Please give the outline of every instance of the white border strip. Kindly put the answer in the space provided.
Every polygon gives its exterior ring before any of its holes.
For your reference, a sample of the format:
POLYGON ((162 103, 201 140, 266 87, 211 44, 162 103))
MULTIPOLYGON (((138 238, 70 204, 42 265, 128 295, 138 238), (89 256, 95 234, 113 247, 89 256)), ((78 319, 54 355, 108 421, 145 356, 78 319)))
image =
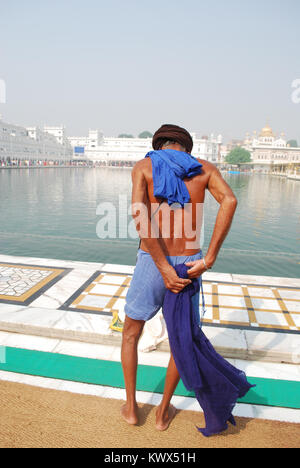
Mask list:
MULTIPOLYGON (((87 358, 108 360, 109 361, 120 362, 120 345, 98 344, 67 340, 9 332, 0 331, 0 346, 5 346, 59 354, 87 358)), ((273 363, 262 361, 255 361, 227 358, 226 360, 236 367, 245 372, 248 377, 254 377, 295 381, 300 382, 300 366, 293 364, 273 363)), ((157 350, 149 353, 144 353, 139 351, 139 364, 162 367, 168 367, 170 353, 163 351, 157 350)))

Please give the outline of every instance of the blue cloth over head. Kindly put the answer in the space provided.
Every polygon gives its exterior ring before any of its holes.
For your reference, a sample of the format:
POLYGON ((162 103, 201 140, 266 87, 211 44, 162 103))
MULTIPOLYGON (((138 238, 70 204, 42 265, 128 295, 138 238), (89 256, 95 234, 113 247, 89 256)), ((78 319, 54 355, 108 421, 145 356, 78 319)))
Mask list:
POLYGON ((191 178, 202 173, 202 164, 199 163, 196 158, 187 153, 169 149, 152 151, 145 156, 151 158, 153 170, 154 196, 157 197, 166 199, 171 206, 174 203, 178 203, 183 207, 185 203, 190 203, 190 196, 186 186, 183 180, 185 178, 191 178))
MULTIPOLYGON (((163 313, 167 326, 171 350, 180 376, 187 390, 194 391, 197 399, 204 412, 206 428, 197 428, 206 437, 225 431, 228 421, 236 425, 232 412, 237 400, 242 397, 254 386, 249 383, 244 372, 239 370, 233 366, 217 353, 195 320, 192 307, 192 296, 199 291, 199 281, 194 280, 177 295, 168 290, 165 296, 163 307, 163 313)), ((183 263, 174 268, 180 278, 188 278, 188 267, 183 263)))

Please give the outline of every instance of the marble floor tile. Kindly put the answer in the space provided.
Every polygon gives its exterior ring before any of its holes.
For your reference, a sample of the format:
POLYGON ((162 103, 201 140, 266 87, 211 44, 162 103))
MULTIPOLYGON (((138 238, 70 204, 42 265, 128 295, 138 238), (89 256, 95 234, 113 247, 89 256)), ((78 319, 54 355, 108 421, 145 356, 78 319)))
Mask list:
POLYGON ((120 295, 120 297, 124 297, 125 298, 128 292, 129 288, 125 288, 120 295))
POLYGON ((217 290, 218 288, 218 293, 220 296, 224 294, 235 295, 243 296, 243 291, 241 287, 240 286, 226 285, 219 284, 217 290))
POLYGON ((287 310, 291 313, 300 313, 300 301, 285 301, 285 305, 287 310))
POLYGON ((287 286, 300 288, 300 279, 294 278, 275 277, 269 276, 263 276, 245 275, 233 274, 232 277, 234 282, 242 284, 250 284, 267 285, 267 286, 271 285, 276 287, 283 286, 287 286))
POLYGON ((206 312, 204 316, 205 319, 208 320, 213 320, 213 308, 210 306, 206 304, 206 312))
POLYGON ((282 299, 288 299, 300 301, 300 291, 295 290, 291 290, 283 289, 278 288, 278 291, 282 299))
POLYGON ((215 282, 213 281, 220 282, 229 282, 229 283, 233 282, 233 275, 232 275, 228 273, 207 272, 206 272, 203 275, 203 280, 206 281, 215 282))
POLYGON ((229 309, 224 308, 220 307, 219 310, 220 314, 220 318, 222 321, 231 322, 237 322, 249 324, 250 322, 248 312, 247 310, 229 309))
POLYGON ((279 305, 278 301, 269 299, 261 299, 251 298, 251 301, 253 306, 255 310, 264 309, 275 311, 281 311, 280 305, 279 305))
POLYGON ((87 295, 80 301, 79 306, 87 306, 102 309, 106 307, 106 306, 109 302, 111 298, 107 296, 106 296, 87 295))
POLYGON ((114 296, 117 292, 119 288, 119 286, 115 286, 104 284, 96 284, 89 292, 89 294, 97 294, 109 296, 114 296))
POLYGON ((260 325, 271 325, 278 326, 276 325, 283 326, 288 326, 288 323, 283 313, 266 312, 256 311, 255 313, 257 321, 260 325))
POLYGON ((261 297, 265 298, 274 299, 274 294, 272 289, 270 288, 248 287, 248 292, 251 297, 251 298, 256 297, 261 297))
POLYGON ((101 271, 113 273, 128 274, 132 275, 134 271, 135 267, 133 266, 120 265, 112 264, 104 264, 101 271))
MULTIPOLYGON (((291 316, 296 326, 296 327, 300 328, 300 314, 291 314, 291 316)), ((299 349, 300 347, 300 343, 299 344, 299 349)), ((300 337, 299 340, 300 341, 300 337)))
POLYGON ((207 283, 203 282, 203 288, 204 294, 210 294, 211 296, 212 290, 212 285, 207 283))
POLYGON ((119 312, 124 311, 125 306, 126 302, 125 299, 118 299, 114 304, 112 308, 113 310, 117 310, 121 311, 119 312))
POLYGON ((124 281, 124 276, 120 276, 108 275, 105 274, 104 277, 99 280, 99 284, 105 283, 110 284, 122 285, 124 281))
POLYGON ((246 311, 246 304, 244 298, 242 297, 225 296, 219 295, 218 297, 219 307, 225 306, 228 307, 233 307, 244 308, 246 311))
POLYGON ((91 271, 83 270, 74 270, 69 273, 57 283, 47 290, 47 292, 35 300, 31 303, 31 307, 59 308, 63 304, 64 304, 69 297, 76 291, 89 279, 91 275, 91 271))

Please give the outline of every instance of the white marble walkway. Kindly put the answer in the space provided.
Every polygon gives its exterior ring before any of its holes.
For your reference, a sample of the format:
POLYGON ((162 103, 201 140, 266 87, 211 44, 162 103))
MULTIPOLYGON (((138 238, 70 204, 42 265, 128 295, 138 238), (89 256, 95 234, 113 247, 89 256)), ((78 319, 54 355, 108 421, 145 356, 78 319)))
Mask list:
MULTIPOLYGON (((125 297, 134 270, 133 266, 116 265, 97 263, 66 261, 49 259, 0 255, 0 330, 48 338, 74 340, 93 344, 120 345, 121 334, 110 329, 113 313, 117 312, 122 320, 124 316, 125 297)), ((300 364, 300 279, 250 276, 208 272, 203 275, 206 304, 208 310, 205 317, 203 330, 217 350, 225 357, 296 364, 300 364)), ((164 340, 159 346, 159 350, 168 350, 168 341, 164 340)))

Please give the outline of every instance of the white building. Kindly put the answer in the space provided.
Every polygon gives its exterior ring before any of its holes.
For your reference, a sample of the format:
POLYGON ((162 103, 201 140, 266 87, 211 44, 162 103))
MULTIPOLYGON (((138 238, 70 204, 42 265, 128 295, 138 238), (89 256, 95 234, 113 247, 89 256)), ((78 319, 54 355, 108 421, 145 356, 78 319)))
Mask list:
POLYGON ((300 163, 300 148, 293 148, 288 145, 283 133, 279 136, 276 136, 270 126, 266 125, 261 131, 260 133, 254 132, 252 137, 248 133, 244 142, 244 147, 251 152, 253 163, 257 165, 266 166, 270 167, 272 165, 288 165, 292 163, 300 163))
POLYGON ((69 146, 70 144, 67 138, 66 132, 66 128, 63 126, 51 127, 53 126, 44 126, 43 132, 44 130, 44 132, 54 136, 57 142, 61 144, 62 145, 69 146))
POLYGON ((198 138, 196 134, 192 133, 191 135, 193 139, 194 145, 192 153, 197 158, 209 161, 213 163, 221 162, 222 156, 221 151, 223 140, 222 134, 215 137, 213 133, 209 136, 205 136, 198 138))
MULTIPOLYGON (((98 163, 107 165, 119 163, 127 163, 130 165, 144 158, 147 153, 152 150, 152 138, 126 138, 104 137, 102 132, 98 130, 90 130, 88 137, 69 137, 68 139, 74 149, 74 159, 86 159, 98 163)), ((222 135, 215 138, 213 134, 208 137, 198 138, 195 133, 191 133, 194 142, 194 146, 192 154, 196 157, 208 160, 214 163, 220 161, 221 155, 222 135)))
POLYGON ((66 138, 63 143, 58 142, 56 138, 52 135, 43 131, 37 127, 26 128, 4 122, 0 116, 0 160, 5 161, 11 160, 14 161, 22 160, 27 161, 33 160, 38 161, 51 160, 55 161, 68 160, 72 159, 73 149, 66 138))
POLYGON ((95 150, 100 147, 104 144, 104 140, 103 133, 99 130, 89 130, 89 135, 86 137, 68 137, 69 142, 73 148, 75 158, 77 156, 83 158, 83 154, 86 159, 87 157, 87 153, 91 151, 91 155, 93 155, 95 150), (76 149, 84 149, 84 153, 81 151, 76 151, 76 149))

